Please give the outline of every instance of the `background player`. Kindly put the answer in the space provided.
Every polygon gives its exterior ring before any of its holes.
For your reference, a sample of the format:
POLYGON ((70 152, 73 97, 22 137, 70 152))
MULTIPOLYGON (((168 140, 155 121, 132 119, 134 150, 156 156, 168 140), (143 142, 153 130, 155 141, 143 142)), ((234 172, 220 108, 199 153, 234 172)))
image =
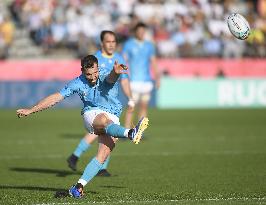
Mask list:
MULTIPOLYGON (((146 24, 140 22, 135 26, 134 31, 134 37, 129 39, 125 44, 123 50, 123 54, 125 58, 128 63, 130 71, 130 83, 133 99, 137 106, 138 104, 139 111, 138 116, 140 117, 147 116, 147 112, 152 90, 153 90, 152 76, 151 75, 150 68, 153 68, 153 71, 155 79, 156 88, 159 88, 160 84, 160 77, 159 72, 157 67, 155 49, 154 45, 149 41, 145 40, 146 24)), ((126 114, 125 127, 130 127, 132 124, 132 118, 133 110, 128 109, 126 114)))

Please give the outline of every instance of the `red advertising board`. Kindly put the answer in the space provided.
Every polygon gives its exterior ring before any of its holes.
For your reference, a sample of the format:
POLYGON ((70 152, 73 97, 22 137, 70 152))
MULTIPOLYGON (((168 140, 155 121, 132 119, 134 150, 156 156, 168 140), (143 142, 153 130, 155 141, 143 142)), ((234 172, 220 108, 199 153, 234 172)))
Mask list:
MULTIPOLYGON (((181 77, 195 77, 212 78, 222 74, 228 77, 266 77, 266 59, 230 59, 226 60, 222 59, 158 59, 158 67, 164 72, 172 76, 181 77)), ((0 81, 34 81, 43 80, 47 81, 52 80, 56 80, 63 81, 72 79, 80 74, 80 60, 12 60, 8 61, 0 61, 0 81)))

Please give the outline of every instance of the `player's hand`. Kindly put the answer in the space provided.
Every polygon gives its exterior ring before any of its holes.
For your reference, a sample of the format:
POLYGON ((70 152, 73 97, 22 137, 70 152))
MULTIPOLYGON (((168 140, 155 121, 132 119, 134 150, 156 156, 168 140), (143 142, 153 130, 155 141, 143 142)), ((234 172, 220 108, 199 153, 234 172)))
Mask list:
POLYGON ((30 109, 18 109, 16 112, 16 113, 19 118, 28 116, 29 115, 32 113, 30 109))
POLYGON ((129 99, 128 102, 128 111, 133 112, 135 107, 135 103, 133 99, 129 99))
POLYGON ((127 66, 122 64, 118 64, 117 60, 116 62, 115 60, 114 66, 114 70, 116 74, 127 74, 128 72, 128 67, 127 66))

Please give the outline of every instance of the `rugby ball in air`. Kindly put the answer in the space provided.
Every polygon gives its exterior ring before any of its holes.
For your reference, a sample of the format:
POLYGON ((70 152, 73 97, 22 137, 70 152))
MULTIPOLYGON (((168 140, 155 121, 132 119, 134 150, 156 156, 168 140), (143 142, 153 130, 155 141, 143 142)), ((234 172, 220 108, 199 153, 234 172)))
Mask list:
POLYGON ((250 34, 250 27, 248 21, 241 15, 237 13, 233 13, 228 16, 227 21, 228 27, 233 36, 241 40, 243 40, 247 39, 250 34))

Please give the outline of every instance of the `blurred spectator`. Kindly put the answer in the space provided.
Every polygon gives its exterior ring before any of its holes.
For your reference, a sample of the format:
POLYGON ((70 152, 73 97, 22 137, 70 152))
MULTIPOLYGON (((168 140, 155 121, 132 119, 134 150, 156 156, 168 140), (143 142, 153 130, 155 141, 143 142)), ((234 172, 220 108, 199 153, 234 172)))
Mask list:
POLYGON ((46 54, 52 47, 53 47, 54 43, 51 32, 51 24, 50 19, 48 19, 43 21, 42 20, 42 25, 40 27, 36 32, 34 39, 35 39, 36 44, 42 46, 43 49, 46 54))
POLYGON ((208 37, 204 40, 203 45, 203 51, 205 55, 205 56, 216 57, 221 57, 222 53, 222 42, 220 37, 218 36, 213 35, 210 31, 208 37))
POLYGON ((257 28, 259 29, 254 29, 252 33, 248 39, 247 42, 248 42, 247 47, 247 54, 248 56, 257 57, 264 57, 265 55, 265 36, 261 29, 257 28))
POLYGON ((236 40, 235 39, 231 34, 225 33, 227 34, 223 34, 223 51, 222 56, 225 58, 241 58, 244 54, 244 41, 236 40))
POLYGON ((8 58, 9 54, 9 49, 13 41, 14 30, 14 26, 12 22, 8 16, 8 15, 1 16, 0 14, 0 59, 4 59, 8 58))
POLYGON ((64 42, 67 36, 67 29, 66 25, 63 20, 63 19, 58 18, 58 20, 56 17, 55 19, 50 26, 51 26, 51 34, 54 44, 57 45, 61 43, 62 42, 64 42))

